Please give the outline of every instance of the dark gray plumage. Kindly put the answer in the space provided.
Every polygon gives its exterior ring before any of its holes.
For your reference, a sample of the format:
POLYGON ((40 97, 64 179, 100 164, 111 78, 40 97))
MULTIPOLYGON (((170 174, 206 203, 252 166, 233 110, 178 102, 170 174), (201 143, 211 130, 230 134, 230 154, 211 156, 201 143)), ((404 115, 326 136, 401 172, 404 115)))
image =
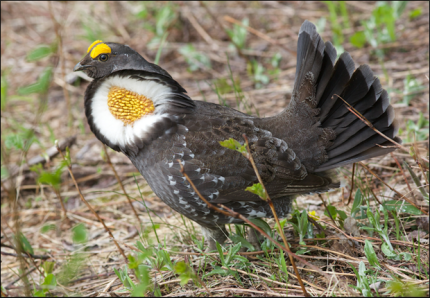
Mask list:
POLYGON ((212 211, 201 201, 180 172, 178 158, 184 164, 185 170, 202 195, 213 203, 221 203, 248 217, 273 217, 268 205, 255 195, 245 191, 246 187, 256 183, 257 179, 249 162, 239 153, 220 146, 219 142, 231 138, 243 143, 242 134, 246 134, 250 141, 252 154, 279 216, 284 218, 289 213, 292 199, 299 194, 318 193, 339 187, 340 183, 329 170, 368 158, 386 154, 395 149, 378 147, 389 145, 388 141, 377 134, 346 109, 344 104, 336 95, 340 96, 353 106, 387 136, 401 142, 396 136, 398 128, 386 92, 367 65, 362 65, 356 70, 352 59, 348 53, 343 53, 335 63, 336 51, 330 42, 324 43, 312 23, 305 21, 300 29, 297 52, 296 79, 290 105, 276 116, 267 118, 257 118, 220 105, 190 100, 185 91, 164 69, 149 63, 129 47, 113 43, 105 43, 113 49, 109 60, 104 62, 91 58, 89 53, 74 69, 83 70, 95 79, 88 88, 85 95, 85 107, 89 125, 96 136, 111 148, 127 155, 158 196, 173 209, 201 225, 212 249, 216 248, 214 239, 222 243, 226 236, 225 223, 241 223, 241 221, 212 211), (145 134, 137 135, 123 143, 114 141, 110 136, 103 134, 95 119, 98 112, 93 102, 101 87, 113 78, 129 80, 137 84, 148 84, 154 82, 167 88, 166 98, 155 102, 154 120, 145 134))

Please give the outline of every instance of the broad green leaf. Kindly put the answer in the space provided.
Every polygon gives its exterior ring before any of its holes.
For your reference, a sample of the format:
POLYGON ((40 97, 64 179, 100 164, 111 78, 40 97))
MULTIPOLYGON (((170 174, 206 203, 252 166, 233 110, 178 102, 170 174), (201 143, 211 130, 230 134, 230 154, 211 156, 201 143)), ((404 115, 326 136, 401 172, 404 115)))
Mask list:
POLYGON ((243 145, 239 142, 235 140, 232 138, 230 138, 230 139, 222 141, 219 141, 220 145, 226 148, 233 150, 235 150, 246 156, 248 154, 246 148, 246 144, 243 144, 243 145))
POLYGON ((365 265, 363 261, 360 261, 359 266, 359 271, 358 271, 360 276, 363 277, 367 276, 366 275, 365 270, 366 272, 366 268, 365 265))
POLYGON ((246 188, 245 191, 248 191, 259 196, 261 199, 265 200, 267 199, 267 195, 263 187, 260 183, 256 183, 251 186, 246 188))
POLYGON ((57 284, 55 276, 51 273, 48 273, 45 278, 43 283, 41 285, 42 288, 47 290, 49 289, 53 289, 57 284))
POLYGON ((410 174, 414 182, 420 191, 423 196, 427 198, 429 197, 429 195, 426 191, 424 187, 422 185, 420 180, 415 173, 410 167, 405 160, 403 164, 405 168, 406 167, 410 174))
POLYGON ((254 219, 249 219, 250 221, 266 233, 266 234, 271 235, 271 229, 269 225, 262 219, 258 218, 252 218, 254 219))
POLYGON ((358 209, 361 205, 362 201, 362 194, 360 189, 359 188, 356 192, 354 200, 351 211, 351 216, 354 216, 358 209))
POLYGON ((136 246, 140 251, 145 252, 147 251, 141 241, 137 241, 136 244, 136 246))
POLYGON ((383 203, 384 207, 389 211, 395 211, 398 213, 406 213, 414 215, 421 215, 422 213, 421 211, 414 206, 407 202, 402 200, 391 200, 383 203))
POLYGON ((5 108, 7 100, 7 97, 8 83, 5 75, 2 75, 1 78, 1 110, 3 111, 5 108))
POLYGON ((19 238, 17 239, 16 240, 21 244, 22 248, 25 253, 34 254, 34 251, 30 243, 24 235, 25 234, 19 233, 19 238))
POLYGON ((356 47, 358 48, 362 48, 366 42, 366 37, 363 31, 356 31, 350 38, 350 43, 356 47))
POLYGON ((344 220, 348 217, 344 211, 340 210, 336 209, 338 210, 336 210, 338 215, 339 215, 342 220, 344 220))
MULTIPOLYGON (((253 251, 255 250, 254 246, 248 242, 245 238, 239 235, 235 234, 231 235, 229 237, 233 242, 234 243, 240 243, 242 247, 246 247, 248 250, 253 251)), ((253 230, 252 232, 254 232, 253 230)))
POLYGON ((421 15, 422 13, 422 9, 420 6, 419 8, 412 10, 409 14, 409 18, 412 19, 413 19, 421 15))
POLYGON ((216 274, 220 274, 222 276, 226 276, 228 274, 229 270, 226 270, 218 267, 218 268, 213 269, 212 271, 204 275, 204 277, 210 276, 216 274))
POLYGON ((21 95, 26 95, 34 93, 43 93, 47 91, 51 81, 52 73, 52 69, 51 67, 47 67, 42 73, 36 83, 26 86, 18 88, 18 93, 21 95))
POLYGON ((29 62, 37 61, 52 54, 53 52, 53 48, 47 45, 41 45, 31 51, 26 57, 29 62))
POLYGON ((216 243, 216 247, 219 254, 220 260, 221 258, 221 262, 224 266, 225 262, 223 252, 221 245, 217 242, 216 243))
POLYGON ((84 224, 81 223, 77 225, 72 229, 72 239, 74 243, 83 243, 87 241, 87 230, 84 224))
POLYGON ((327 209, 326 211, 325 209, 324 214, 329 217, 330 217, 331 214, 331 218, 332 217, 335 221, 337 217, 337 210, 335 206, 329 205, 328 204, 327 209), (327 211, 328 210, 330 213, 330 216, 327 211))
POLYGON ((41 233, 46 233, 51 230, 55 230, 56 227, 55 224, 47 224, 43 226, 40 230, 41 233))
POLYGON ((370 241, 366 240, 365 241, 364 251, 367 258, 367 259, 372 266, 380 268, 380 265, 377 257, 372 245, 370 241))
POLYGON ((45 261, 43 265, 43 268, 45 272, 45 274, 49 274, 52 273, 55 265, 55 262, 47 261, 45 261))
POLYGON ((381 245, 381 249, 384 254, 388 257, 390 258, 395 257, 397 257, 397 254, 392 250, 391 249, 389 245, 385 242, 381 245))

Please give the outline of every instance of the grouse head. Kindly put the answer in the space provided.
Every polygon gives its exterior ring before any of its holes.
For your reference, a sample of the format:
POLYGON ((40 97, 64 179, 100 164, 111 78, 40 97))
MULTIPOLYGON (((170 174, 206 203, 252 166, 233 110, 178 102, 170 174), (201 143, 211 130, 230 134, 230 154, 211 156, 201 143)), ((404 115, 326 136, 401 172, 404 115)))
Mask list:
POLYGON ((128 155, 136 155, 141 148, 155 139, 168 132, 187 114, 193 111, 195 105, 181 85, 173 79, 169 73, 157 65, 150 63, 127 45, 97 40, 88 48, 86 56, 75 66, 74 71, 83 71, 90 77, 94 79, 86 90, 85 97, 85 112, 91 129, 102 142, 115 150, 124 152, 128 155))

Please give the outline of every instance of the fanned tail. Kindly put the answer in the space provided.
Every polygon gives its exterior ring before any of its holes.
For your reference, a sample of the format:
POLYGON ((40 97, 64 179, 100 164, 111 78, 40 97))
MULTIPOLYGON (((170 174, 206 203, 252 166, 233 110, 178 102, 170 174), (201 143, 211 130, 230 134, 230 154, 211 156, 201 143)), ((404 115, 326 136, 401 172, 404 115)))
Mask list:
MULTIPOLYGON (((347 102, 362 115, 371 122, 374 127, 389 138, 401 144, 401 139, 396 136, 398 132, 398 124, 395 120, 393 107, 389 103, 388 95, 372 72, 368 65, 362 65, 356 69, 353 60, 347 52, 343 53, 335 63, 336 55, 336 50, 330 42, 324 43, 312 23, 305 21, 300 29, 297 53, 297 59, 296 80, 294 88, 292 101, 287 111, 294 117, 300 117, 297 122, 303 127, 296 127, 295 130, 307 129, 309 135, 301 138, 313 140, 317 149, 310 154, 303 150, 303 140, 297 140, 293 141, 292 147, 302 161, 311 172, 321 172, 366 159, 386 154, 396 149, 391 142, 373 130, 347 109, 343 99, 347 102)), ((308 147, 313 146, 310 142, 308 147)))

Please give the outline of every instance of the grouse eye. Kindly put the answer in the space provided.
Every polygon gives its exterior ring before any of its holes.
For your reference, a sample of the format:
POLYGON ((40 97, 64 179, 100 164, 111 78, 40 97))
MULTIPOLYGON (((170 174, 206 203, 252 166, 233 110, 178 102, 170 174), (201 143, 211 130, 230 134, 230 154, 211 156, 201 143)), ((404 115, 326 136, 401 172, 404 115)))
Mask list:
POLYGON ((99 57, 99 61, 104 62, 106 62, 108 59, 108 55, 104 54, 101 54, 99 57))

